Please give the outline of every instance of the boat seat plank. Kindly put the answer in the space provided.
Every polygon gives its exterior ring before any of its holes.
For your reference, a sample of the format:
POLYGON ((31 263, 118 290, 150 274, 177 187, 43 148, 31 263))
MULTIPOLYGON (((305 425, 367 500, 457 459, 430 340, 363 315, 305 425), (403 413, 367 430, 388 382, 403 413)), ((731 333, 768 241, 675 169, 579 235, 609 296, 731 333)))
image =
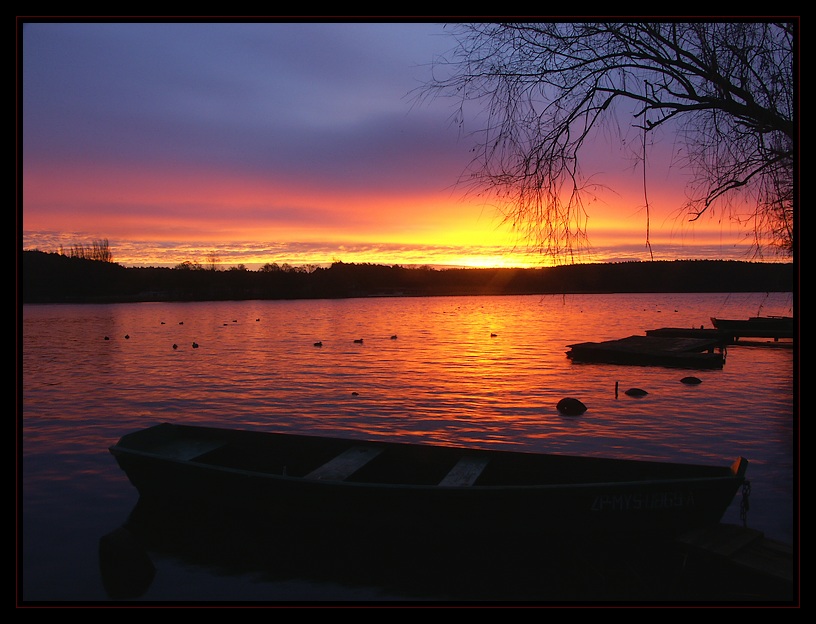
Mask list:
POLYGON ((157 452, 163 456, 184 461, 190 461, 204 454, 221 447, 226 444, 223 440, 211 439, 185 439, 171 440, 157 448, 157 452))
POLYGON ((464 487, 473 485, 480 475, 490 460, 486 458, 465 456, 461 458, 439 484, 441 487, 464 487))
POLYGON ((306 479, 331 480, 336 480, 341 481, 346 479, 382 452, 381 448, 370 446, 356 446, 350 448, 345 451, 306 475, 306 479))

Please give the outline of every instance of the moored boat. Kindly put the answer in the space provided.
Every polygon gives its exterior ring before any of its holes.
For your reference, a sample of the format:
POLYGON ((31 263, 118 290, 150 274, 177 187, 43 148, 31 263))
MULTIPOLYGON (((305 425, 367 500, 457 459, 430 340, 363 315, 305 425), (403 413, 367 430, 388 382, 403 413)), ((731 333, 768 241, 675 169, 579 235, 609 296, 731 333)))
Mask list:
POLYGON ((793 316, 757 316, 744 319, 725 319, 717 317, 711 317, 712 325, 720 332, 735 337, 754 337, 789 338, 793 337, 793 316))
POLYGON ((436 531, 531 532, 535 535, 583 532, 673 535, 718 523, 744 481, 748 462, 742 456, 732 463, 718 466, 624 459, 575 456, 291 434, 164 423, 125 435, 109 449, 141 497, 176 502, 187 500, 241 513, 297 516, 326 523, 349 522, 362 526, 428 527, 436 531))

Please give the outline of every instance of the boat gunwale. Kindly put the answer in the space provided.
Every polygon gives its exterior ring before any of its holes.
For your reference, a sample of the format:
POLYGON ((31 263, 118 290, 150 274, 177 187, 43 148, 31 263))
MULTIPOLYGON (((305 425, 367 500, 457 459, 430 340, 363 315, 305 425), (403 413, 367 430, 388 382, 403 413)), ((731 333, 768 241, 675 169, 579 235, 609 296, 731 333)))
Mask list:
MULTIPOLYGON (((110 454, 143 458, 165 463, 191 466, 214 473, 222 473, 254 477, 263 479, 312 484, 317 487, 372 488, 382 489, 443 490, 491 491, 526 490, 598 489, 663 486, 682 484, 733 482, 739 485, 745 481, 744 475, 731 469, 731 473, 706 476, 640 480, 526 484, 442 486, 438 484, 420 484, 324 479, 315 479, 304 476, 294 476, 226 466, 201 461, 174 458, 154 452, 131 449, 116 444, 109 448, 110 454)), ((699 464, 677 464, 683 466, 691 466, 719 471, 726 470, 723 466, 711 466, 699 464)), ((733 465, 745 466, 748 461, 740 457, 733 465)), ((582 459, 583 456, 564 455, 566 459, 582 459)), ((612 458, 614 461, 633 462, 643 461, 612 458)), ((602 461, 606 459, 587 456, 586 459, 596 459, 602 461)), ((470 450, 463 447, 444 447, 448 448, 470 450)), ((474 449, 490 453, 488 449, 474 449)), ((539 453, 528 453, 533 456, 539 453)))

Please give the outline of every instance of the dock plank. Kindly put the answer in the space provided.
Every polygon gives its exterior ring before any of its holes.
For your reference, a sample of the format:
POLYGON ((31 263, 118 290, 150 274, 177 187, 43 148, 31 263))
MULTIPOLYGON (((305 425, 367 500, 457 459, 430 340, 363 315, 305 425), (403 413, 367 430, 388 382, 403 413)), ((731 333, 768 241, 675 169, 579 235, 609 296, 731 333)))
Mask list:
POLYGON ((748 332, 743 332, 737 335, 732 331, 702 328, 665 328, 648 330, 644 333, 649 337, 682 337, 717 340, 721 345, 772 346, 779 346, 783 347, 792 345, 792 332, 772 331, 772 330, 748 332), (744 338, 764 338, 771 339, 771 341, 744 340, 744 338))

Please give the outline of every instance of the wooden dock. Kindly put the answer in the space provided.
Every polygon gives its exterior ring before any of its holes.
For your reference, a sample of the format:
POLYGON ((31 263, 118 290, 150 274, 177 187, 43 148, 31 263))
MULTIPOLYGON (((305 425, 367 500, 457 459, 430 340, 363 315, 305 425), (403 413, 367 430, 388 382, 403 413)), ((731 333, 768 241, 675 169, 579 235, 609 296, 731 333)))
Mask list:
POLYGON ((718 337, 705 338, 677 336, 635 336, 602 342, 588 342, 569 345, 570 349, 566 356, 576 362, 585 362, 642 365, 649 365, 701 369, 718 369, 724 366, 725 358, 722 348, 722 344, 718 337))
POLYGON ((723 336, 717 329, 693 328, 662 328, 658 329, 648 330, 644 333, 648 336, 660 337, 705 339, 710 340, 721 341, 727 337, 723 336))
POLYGON ((755 332, 750 336, 736 336, 731 332, 716 329, 672 328, 661 328, 645 331, 646 335, 652 337, 675 338, 691 338, 717 340, 721 346, 737 345, 748 346, 769 346, 787 348, 794 346, 790 335, 785 335, 781 332, 767 331, 763 333, 755 332), (771 340, 756 340, 756 338, 765 338, 771 340), (744 338, 753 338, 748 341, 744 338))

